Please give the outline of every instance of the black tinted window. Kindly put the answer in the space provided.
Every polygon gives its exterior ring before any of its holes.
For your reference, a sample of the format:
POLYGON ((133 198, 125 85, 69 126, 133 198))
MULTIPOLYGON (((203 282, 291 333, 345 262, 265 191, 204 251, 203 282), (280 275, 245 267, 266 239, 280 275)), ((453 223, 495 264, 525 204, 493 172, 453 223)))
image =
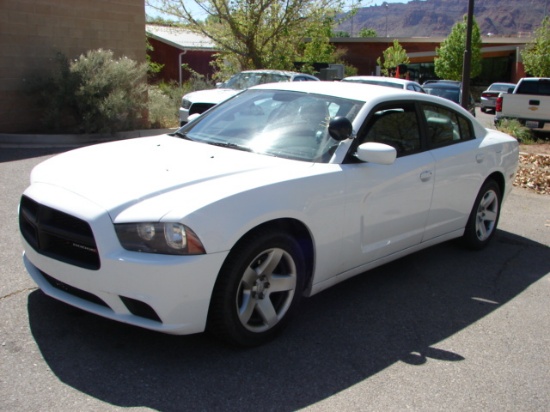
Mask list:
POLYGON ((362 142, 377 142, 387 144, 395 148, 397 152, 398 157, 418 152, 421 148, 421 144, 419 128, 419 124, 414 104, 407 103, 387 105, 376 109, 368 121, 367 126, 364 131, 362 142))
POLYGON ((424 104, 423 110, 427 125, 428 142, 431 148, 435 148, 457 143, 463 141, 470 140, 474 138, 470 121, 456 112, 452 110, 439 106, 424 104))

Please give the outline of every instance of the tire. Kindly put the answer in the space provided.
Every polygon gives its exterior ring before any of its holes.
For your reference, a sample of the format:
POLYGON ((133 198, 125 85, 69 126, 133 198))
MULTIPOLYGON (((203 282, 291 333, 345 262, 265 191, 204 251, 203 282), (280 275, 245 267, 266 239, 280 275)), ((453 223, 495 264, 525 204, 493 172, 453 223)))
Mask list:
POLYGON ((500 187, 494 180, 490 179, 484 183, 479 192, 468 220, 462 240, 463 244, 470 249, 479 250, 483 249, 490 242, 496 231, 500 214, 502 198, 500 187))
POLYGON ((297 241, 285 232, 263 231, 249 236, 232 250, 222 268, 214 287, 207 324, 208 331, 229 343, 239 346, 256 346, 271 340, 282 330, 295 310, 301 298, 305 280, 305 261, 301 250, 297 241))

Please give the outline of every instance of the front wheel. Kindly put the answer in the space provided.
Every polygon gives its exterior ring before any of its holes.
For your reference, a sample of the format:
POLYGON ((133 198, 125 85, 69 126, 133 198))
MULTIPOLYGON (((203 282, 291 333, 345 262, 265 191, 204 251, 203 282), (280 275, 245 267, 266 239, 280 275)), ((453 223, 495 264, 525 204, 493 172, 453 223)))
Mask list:
POLYGON ((499 185, 493 180, 488 180, 483 185, 476 199, 472 210, 468 220, 462 240, 466 247, 478 250, 484 248, 490 241, 495 234, 499 218, 502 197, 499 185))
POLYGON ((251 235, 232 250, 221 270, 213 292, 209 313, 207 329, 227 342, 241 346, 253 346, 261 344, 273 338, 285 325, 301 298, 305 276, 305 264, 302 252, 296 240, 285 233, 266 231, 251 235))

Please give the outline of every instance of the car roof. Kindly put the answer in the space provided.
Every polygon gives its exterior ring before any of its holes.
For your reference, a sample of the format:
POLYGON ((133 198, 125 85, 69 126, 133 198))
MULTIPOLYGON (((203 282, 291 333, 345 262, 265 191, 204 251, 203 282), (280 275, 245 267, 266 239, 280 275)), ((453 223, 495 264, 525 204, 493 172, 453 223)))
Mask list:
POLYGON ((461 89, 461 85, 462 86, 460 82, 442 81, 440 82, 431 82, 426 84, 426 83, 423 84, 423 88, 432 88, 451 89, 461 89))
POLYGON ((409 80, 391 77, 377 76, 348 76, 341 80, 344 81, 356 81, 358 82, 363 80, 368 81, 384 82, 391 83, 400 84, 404 85, 412 83, 418 84, 417 82, 409 80))
POLYGON ((460 85, 461 83, 460 81, 452 80, 428 80, 423 83, 424 85, 433 84, 447 84, 460 85))
POLYGON ((278 74, 291 75, 302 74, 306 74, 293 71, 282 70, 264 69, 255 69, 253 70, 246 70, 239 72, 234 75, 237 75, 243 73, 263 73, 278 74))
POLYGON ((258 85, 250 88, 251 90, 264 89, 294 91, 314 94, 327 95, 365 102, 384 102, 389 96, 393 99, 416 100, 423 100, 445 105, 456 109, 455 104, 445 99, 430 95, 407 90, 383 86, 352 82, 330 81, 322 81, 318 82, 283 82, 258 85))

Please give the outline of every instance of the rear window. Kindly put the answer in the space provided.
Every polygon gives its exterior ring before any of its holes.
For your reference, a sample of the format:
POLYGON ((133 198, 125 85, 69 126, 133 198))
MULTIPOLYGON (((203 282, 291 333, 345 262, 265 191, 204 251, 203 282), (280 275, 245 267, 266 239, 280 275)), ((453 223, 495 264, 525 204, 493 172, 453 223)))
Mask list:
POLYGON ((541 95, 550 96, 550 79, 539 79, 535 80, 523 80, 519 85, 516 94, 520 94, 541 95))

